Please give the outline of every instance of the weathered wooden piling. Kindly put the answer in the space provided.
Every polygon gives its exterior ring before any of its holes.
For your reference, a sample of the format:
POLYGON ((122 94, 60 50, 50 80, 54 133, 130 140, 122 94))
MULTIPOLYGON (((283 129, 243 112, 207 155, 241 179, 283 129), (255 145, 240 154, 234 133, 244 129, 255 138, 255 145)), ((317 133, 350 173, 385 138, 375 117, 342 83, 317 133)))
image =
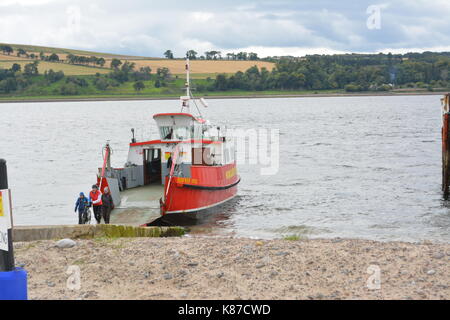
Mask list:
POLYGON ((441 99, 442 103, 442 156, 442 184, 443 196, 445 200, 448 200, 449 196, 450 172, 450 148, 449 144, 450 140, 449 133, 450 135, 450 93, 446 95, 441 99))

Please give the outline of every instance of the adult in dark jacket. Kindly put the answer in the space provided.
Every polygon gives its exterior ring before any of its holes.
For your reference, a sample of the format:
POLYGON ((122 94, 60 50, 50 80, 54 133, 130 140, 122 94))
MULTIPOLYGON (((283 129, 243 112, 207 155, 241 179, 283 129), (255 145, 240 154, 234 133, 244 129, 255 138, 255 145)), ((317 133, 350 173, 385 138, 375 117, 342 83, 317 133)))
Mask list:
POLYGON ((79 224, 83 224, 83 215, 85 210, 89 203, 88 199, 85 196, 83 192, 81 192, 79 197, 76 202, 75 208, 75 212, 77 212, 78 209, 79 220, 79 224))
POLYGON ((114 205, 112 197, 108 187, 106 187, 101 197, 102 205, 102 214, 105 224, 109 224, 110 222, 110 214, 112 210, 113 208, 114 210, 114 205))

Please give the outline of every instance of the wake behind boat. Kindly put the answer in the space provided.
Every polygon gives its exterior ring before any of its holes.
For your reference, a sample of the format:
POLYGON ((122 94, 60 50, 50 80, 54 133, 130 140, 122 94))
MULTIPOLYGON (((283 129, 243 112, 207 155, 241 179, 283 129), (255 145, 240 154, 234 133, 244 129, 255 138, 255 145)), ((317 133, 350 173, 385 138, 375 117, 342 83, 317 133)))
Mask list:
POLYGON ((104 163, 97 176, 97 180, 101 193, 107 186, 111 192, 115 207, 111 215, 111 223, 120 224, 147 225, 159 217, 177 214, 187 217, 196 217, 198 213, 221 204, 235 197, 237 193, 237 186, 240 181, 236 165, 234 143, 226 134, 226 130, 219 126, 215 126, 201 116, 197 103, 207 106, 203 99, 195 100, 190 90, 189 61, 187 59, 186 68, 187 74, 186 95, 181 97, 181 111, 177 113, 160 113, 153 116, 158 128, 159 138, 155 140, 137 141, 134 136, 134 128, 132 141, 129 145, 128 160, 123 168, 111 168, 111 148, 108 142, 104 149, 104 163), (191 103, 195 105, 199 115, 194 116, 190 111, 191 103))

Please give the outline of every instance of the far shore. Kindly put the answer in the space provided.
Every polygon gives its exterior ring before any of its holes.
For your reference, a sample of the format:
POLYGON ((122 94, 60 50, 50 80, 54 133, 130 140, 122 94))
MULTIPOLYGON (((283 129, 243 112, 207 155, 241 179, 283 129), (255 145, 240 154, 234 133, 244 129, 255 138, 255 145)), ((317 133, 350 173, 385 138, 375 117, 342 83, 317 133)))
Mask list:
MULTIPOLYGON (((447 91, 433 92, 428 91, 404 92, 398 91, 396 92, 374 92, 352 93, 326 93, 288 94, 254 94, 232 95, 198 95, 208 99, 251 99, 274 98, 300 98, 323 97, 348 97, 371 96, 401 96, 424 95, 444 95, 448 93, 447 91)), ((102 96, 72 97, 74 96, 66 97, 59 96, 55 97, 45 97, 41 98, 37 97, 24 97, 4 98, 0 97, 0 103, 32 103, 55 102, 84 102, 107 101, 140 101, 163 100, 177 100, 179 96, 131 96, 127 95, 121 96, 102 96)))

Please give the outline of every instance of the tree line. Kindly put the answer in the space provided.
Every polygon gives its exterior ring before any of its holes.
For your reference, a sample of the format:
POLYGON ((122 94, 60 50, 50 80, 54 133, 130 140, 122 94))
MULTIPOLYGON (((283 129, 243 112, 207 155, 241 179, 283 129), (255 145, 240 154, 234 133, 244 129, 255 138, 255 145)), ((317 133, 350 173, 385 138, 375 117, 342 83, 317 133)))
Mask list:
POLYGON ((102 67, 105 65, 106 61, 103 57, 89 56, 91 57, 85 56, 79 56, 72 54, 68 54, 66 59, 69 64, 80 65, 90 65, 102 67))
MULTIPOLYGON (((312 55, 299 58, 290 57, 274 58, 275 66, 272 71, 254 66, 243 72, 238 72, 232 75, 220 74, 213 79, 205 80, 195 80, 194 85, 198 91, 204 92, 213 91, 242 90, 248 91, 277 90, 345 90, 349 92, 368 91, 386 91, 395 88, 427 88, 431 90, 435 88, 450 88, 450 53, 440 53, 427 52, 423 53, 410 53, 402 55, 383 54, 312 55)), ((43 74, 39 73, 37 60, 22 66, 16 62, 8 69, 0 69, 0 94, 19 93, 32 85, 36 87, 44 87, 59 81, 57 94, 69 95, 83 93, 87 87, 102 91, 114 88, 131 81, 134 89, 139 92, 149 85, 159 88, 175 84, 174 79, 168 68, 158 68, 154 74, 150 67, 137 68, 135 63, 112 58, 111 65, 111 71, 107 74, 98 74, 84 77, 66 76, 61 72, 56 72, 49 70, 43 74), (151 85, 147 80, 152 80, 151 85)))
MULTIPOLYGON (((188 50, 185 56, 191 60, 235 60, 244 61, 248 60, 253 61, 259 60, 257 53, 250 52, 250 53, 245 52, 231 53, 227 53, 223 56, 222 53, 223 52, 214 50, 204 52, 204 55, 199 55, 198 51, 192 50, 188 50)), ((164 52, 164 56, 168 59, 174 59, 174 55, 171 49, 164 52)))
POLYGON ((396 87, 419 88, 429 88, 431 91, 433 87, 450 88, 450 53, 438 53, 427 52, 400 55, 386 54, 361 55, 357 54, 335 55, 312 55, 300 58, 283 58, 275 60, 276 66, 271 72, 264 68, 260 70, 255 66, 244 72, 238 72, 230 76, 223 74, 217 75, 215 79, 205 90, 212 90, 221 91, 238 89, 254 91, 275 89, 286 90, 319 90, 344 89, 349 92, 366 91, 385 91, 396 87))
POLYGON ((165 67, 157 69, 156 73, 152 75, 152 69, 147 66, 137 69, 135 63, 117 60, 114 65, 113 70, 107 74, 102 74, 98 73, 94 76, 66 76, 62 70, 56 72, 51 69, 40 74, 38 69, 39 61, 35 61, 24 65, 23 70, 21 64, 15 63, 8 69, 4 69, 0 68, 0 94, 9 94, 22 92, 29 87, 33 85, 35 89, 48 87, 55 83, 59 82, 60 84, 52 94, 69 95, 78 95, 84 90, 93 87, 97 90, 103 91, 117 87, 128 82, 132 82, 134 90, 138 92, 146 88, 144 81, 153 80, 153 84, 156 88, 165 87, 173 79, 169 69, 165 67))

